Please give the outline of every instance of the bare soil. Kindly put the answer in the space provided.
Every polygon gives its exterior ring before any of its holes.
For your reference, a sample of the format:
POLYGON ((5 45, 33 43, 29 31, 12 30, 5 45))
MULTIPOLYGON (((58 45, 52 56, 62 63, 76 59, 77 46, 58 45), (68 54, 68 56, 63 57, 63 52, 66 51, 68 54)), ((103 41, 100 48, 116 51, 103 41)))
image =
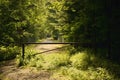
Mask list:
MULTIPOLYGON (((17 67, 15 60, 10 60, 2 62, 1 61, 0 68, 0 80, 57 80, 52 78, 51 77, 52 73, 48 71, 44 70, 37 70, 36 68, 30 67, 25 67, 27 68, 23 67, 17 67)), ((51 44, 53 45, 46 44, 48 45, 44 44, 46 45, 38 45, 34 48, 37 50, 39 50, 43 52, 47 50, 49 53, 49 50, 57 48, 61 46, 62 45, 57 45, 51 44)), ((47 41, 43 41, 46 42, 53 42, 49 40, 45 40, 47 41)))
POLYGON ((15 60, 8 60, 10 61, 6 61, 2 62, 1 66, 0 67, 0 80, 55 80, 50 78, 50 76, 53 74, 51 72, 44 70, 37 70, 36 68, 32 67, 25 67, 27 68, 21 67, 17 67, 16 62, 15 64, 15 60))

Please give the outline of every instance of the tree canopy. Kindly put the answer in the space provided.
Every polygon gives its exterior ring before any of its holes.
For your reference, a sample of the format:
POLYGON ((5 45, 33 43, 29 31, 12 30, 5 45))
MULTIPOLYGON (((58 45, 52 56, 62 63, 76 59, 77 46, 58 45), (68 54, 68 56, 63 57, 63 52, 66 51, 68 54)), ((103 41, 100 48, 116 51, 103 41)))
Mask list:
POLYGON ((84 44, 77 45, 76 49, 80 46, 88 44, 86 46, 97 51, 98 50, 103 50, 108 51, 104 54, 98 54, 107 57, 110 59, 116 60, 120 60, 119 57, 120 56, 119 52, 120 38, 118 34, 119 34, 120 13, 119 8, 120 10, 119 1, 120 0, 68 0, 18 0, 0 0, 0 45, 4 45, 7 46, 12 43, 29 42, 33 42, 39 39, 45 38, 47 36, 51 36, 57 39, 61 36, 66 40, 64 41, 75 42, 80 42, 84 44))

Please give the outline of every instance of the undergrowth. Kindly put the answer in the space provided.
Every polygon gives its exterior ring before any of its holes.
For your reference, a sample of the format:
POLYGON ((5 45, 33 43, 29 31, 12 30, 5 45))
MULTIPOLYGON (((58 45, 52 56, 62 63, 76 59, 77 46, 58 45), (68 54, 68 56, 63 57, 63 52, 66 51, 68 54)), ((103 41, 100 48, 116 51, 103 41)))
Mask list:
POLYGON ((0 49, 0 61, 9 60, 15 58, 17 54, 18 55, 20 52, 20 48, 16 46, 12 46, 4 47, 6 46, 1 46, 0 49))
POLYGON ((94 55, 89 53, 88 51, 80 52, 71 55, 67 52, 69 51, 64 51, 60 53, 43 54, 35 55, 36 51, 27 49, 26 53, 25 58, 23 61, 20 57, 20 55, 17 59, 19 64, 20 64, 31 67, 35 67, 39 70, 40 69, 44 70, 48 70, 52 71, 53 75, 50 77, 56 80, 120 80, 120 76, 119 78, 120 72, 120 65, 114 63, 106 59, 98 57, 94 55))

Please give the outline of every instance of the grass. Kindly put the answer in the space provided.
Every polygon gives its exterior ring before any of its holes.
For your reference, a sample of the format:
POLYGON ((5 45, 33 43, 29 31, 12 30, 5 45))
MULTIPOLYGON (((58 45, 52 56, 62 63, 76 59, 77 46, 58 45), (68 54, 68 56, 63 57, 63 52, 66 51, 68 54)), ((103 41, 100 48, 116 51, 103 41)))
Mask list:
POLYGON ((113 63, 110 61, 100 57, 98 57, 89 53, 88 51, 80 52, 78 52, 74 54, 71 55, 70 56, 69 51, 63 51, 59 53, 44 54, 40 54, 35 56, 32 55, 36 53, 36 51, 28 49, 27 48, 25 58, 26 59, 22 60, 19 55, 17 59, 19 61, 16 63, 31 67, 36 67, 39 71, 39 69, 51 71, 54 74, 50 77, 56 80, 120 80, 120 76, 119 78, 120 72, 120 65, 113 63))

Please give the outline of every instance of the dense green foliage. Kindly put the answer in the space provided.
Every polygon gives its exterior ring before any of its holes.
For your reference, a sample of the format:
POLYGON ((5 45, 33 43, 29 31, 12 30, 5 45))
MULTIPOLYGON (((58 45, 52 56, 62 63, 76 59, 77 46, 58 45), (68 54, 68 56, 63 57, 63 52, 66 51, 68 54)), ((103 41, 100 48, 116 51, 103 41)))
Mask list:
MULTIPOLYGON (((16 55, 15 51, 17 51, 17 53, 20 53, 20 48, 15 50, 14 47, 16 46, 20 46, 21 43, 26 42, 34 42, 38 40, 39 39, 44 38, 46 33, 45 29, 46 25, 46 10, 45 3, 47 3, 43 0, 16 0, 0 0, 0 48, 0 57, 3 57, 1 60, 5 57, 3 56, 10 56, 8 55, 14 56, 16 55), (3 48, 4 46, 6 50, 4 51, 2 50, 3 48), (11 49, 8 49, 9 48, 11 49), (10 54, 7 54, 8 53, 10 54)), ((5 58, 8 59, 6 58, 10 59, 8 57, 5 58)))
POLYGON ((39 0, 25 0, 27 1, 21 0, 0 0, 0 35, 1 33, 0 38, 0 44, 3 45, 7 45, 7 46, 12 43, 17 43, 29 41, 35 41, 39 39, 39 37, 43 38, 44 36, 45 35, 41 35, 39 34, 44 34, 44 31, 42 27, 46 28, 45 27, 45 15, 43 14, 47 13, 45 11, 45 1, 39 0))
POLYGON ((87 0, 68 0, 70 1, 64 0, 57 0, 51 1, 53 0, 48 0, 46 3, 46 7, 47 13, 46 15, 47 29, 46 33, 50 35, 48 36, 53 36, 55 40, 59 38, 60 41, 63 37, 65 41, 74 42, 80 42, 81 44, 74 46, 77 48, 81 46, 93 49, 95 52, 95 54, 98 53, 97 55, 100 55, 109 59, 116 60, 114 61, 119 61, 119 50, 120 40, 118 33, 119 35, 119 28, 118 30, 120 18, 119 12, 120 14, 119 7, 119 1, 117 0, 116 1, 110 0, 91 0, 93 1, 87 0), (101 54, 102 53, 104 54, 101 54))
POLYGON ((120 38, 118 34, 120 33, 118 28, 119 26, 120 16, 119 12, 120 14, 119 8, 120 8, 118 0, 114 1, 115 0, 69 0, 71 1, 66 1, 65 4, 68 8, 67 12, 66 10, 68 17, 68 23, 67 21, 68 26, 64 26, 67 28, 65 32, 63 32, 64 34, 68 36, 68 40, 71 41, 79 42, 83 43, 79 45, 76 47, 83 46, 88 47, 95 50, 96 51, 95 54, 99 52, 98 56, 99 55, 103 56, 101 57, 106 57, 109 59, 111 59, 119 62, 120 61, 119 56, 120 58, 119 52, 120 38), (102 54, 103 52, 104 50, 104 54, 102 54))

